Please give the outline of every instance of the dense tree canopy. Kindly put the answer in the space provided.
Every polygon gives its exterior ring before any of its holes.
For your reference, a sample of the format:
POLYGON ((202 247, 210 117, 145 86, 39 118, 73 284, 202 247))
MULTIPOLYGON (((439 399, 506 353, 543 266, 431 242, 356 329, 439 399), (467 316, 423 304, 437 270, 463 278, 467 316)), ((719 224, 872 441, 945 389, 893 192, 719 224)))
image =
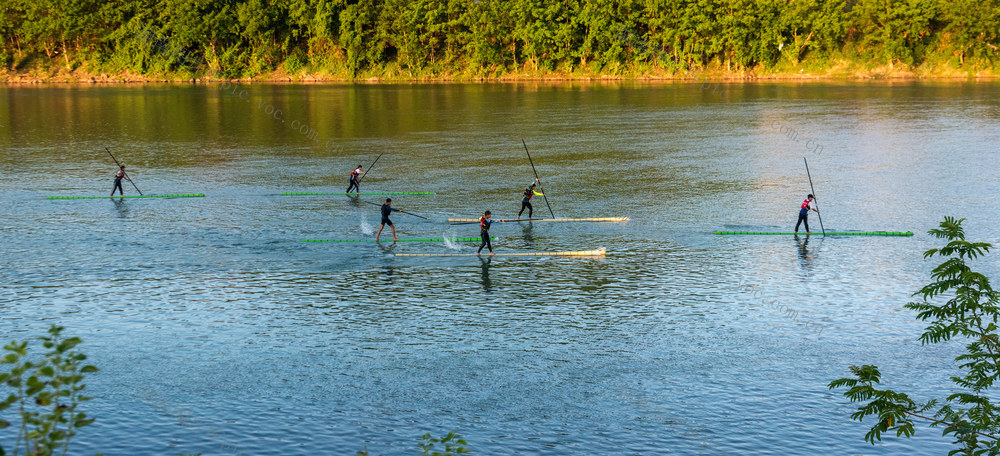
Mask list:
POLYGON ((623 74, 646 71, 674 72, 709 67, 735 71, 793 69, 807 61, 823 65, 839 58, 872 65, 917 66, 929 61, 948 63, 956 68, 995 68, 1000 30, 1000 0, 104 0, 5 0, 0 7, 0 66, 7 68, 55 64, 98 71, 248 77, 277 71, 359 74, 363 72, 394 71, 400 75, 436 75, 495 76, 523 72, 573 72, 623 74))

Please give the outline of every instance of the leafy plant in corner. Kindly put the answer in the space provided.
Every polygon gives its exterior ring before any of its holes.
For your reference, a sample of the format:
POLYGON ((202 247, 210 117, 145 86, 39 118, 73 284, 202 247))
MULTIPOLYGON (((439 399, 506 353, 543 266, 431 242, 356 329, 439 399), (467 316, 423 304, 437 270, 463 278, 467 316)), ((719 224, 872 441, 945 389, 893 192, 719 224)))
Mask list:
MULTIPOLYGON (((78 406, 91 398, 82 395, 84 374, 98 372, 97 368, 91 365, 84 365, 85 355, 73 349, 83 341, 77 337, 67 338, 62 335, 64 328, 52 324, 47 336, 37 338, 48 351, 38 361, 28 360, 28 342, 12 342, 3 347, 6 354, 0 362, 11 366, 9 371, 0 373, 0 384, 10 387, 14 391, 0 402, 0 411, 14 407, 21 422, 14 446, 14 455, 18 456, 23 446, 26 456, 51 456, 56 454, 65 455, 78 429, 91 424, 94 420, 87 417, 85 413, 76 411, 78 406)), ((8 427, 12 424, 0 419, 0 429, 8 427)), ((0 447, 0 456, 5 454, 0 447)))
POLYGON ((958 338, 967 342, 965 353, 955 358, 963 374, 950 378, 959 389, 941 401, 933 400, 919 404, 903 393, 877 387, 881 381, 881 372, 874 365, 850 366, 853 378, 843 378, 830 383, 828 388, 849 388, 843 394, 853 403, 863 403, 851 417, 859 422, 870 415, 877 419, 864 438, 874 445, 885 432, 895 432, 897 436, 913 436, 915 419, 943 428, 943 434, 952 436, 957 447, 948 455, 1000 455, 1000 412, 990 400, 990 389, 1000 375, 1000 338, 997 323, 1000 318, 1000 292, 993 290, 986 276, 973 270, 966 262, 980 257, 989 252, 991 244, 966 241, 961 219, 946 217, 938 228, 928 231, 932 236, 949 241, 943 248, 926 250, 924 258, 939 256, 948 259, 931 271, 932 282, 914 294, 922 300, 907 304, 906 308, 917 311, 917 319, 931 322, 920 338, 922 344, 942 343, 958 338), (942 298, 947 298, 946 302, 938 303, 942 298))
POLYGON ((418 445, 421 449, 423 455, 438 456, 456 456, 454 455, 469 453, 469 450, 464 446, 468 443, 455 431, 451 431, 444 437, 440 438, 433 438, 430 433, 426 433, 421 437, 421 441, 418 445), (444 452, 441 452, 436 449, 437 444, 442 444, 444 452))

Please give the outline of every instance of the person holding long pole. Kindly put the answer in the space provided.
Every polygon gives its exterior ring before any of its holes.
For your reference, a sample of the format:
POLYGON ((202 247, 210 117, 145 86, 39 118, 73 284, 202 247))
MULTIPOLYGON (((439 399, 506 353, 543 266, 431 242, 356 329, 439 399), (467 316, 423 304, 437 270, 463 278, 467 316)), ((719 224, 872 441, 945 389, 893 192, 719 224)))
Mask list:
MULTIPOLYGON (((358 165, 358 167, 351 173, 350 178, 350 184, 348 188, 345 192, 345 194, 350 193, 351 189, 355 189, 357 195, 360 193, 360 189, 359 184, 364 178, 367 174, 367 172, 363 171, 362 165, 358 165)), ((375 160, 368 168, 369 173, 383 154, 380 154, 375 160)))
POLYGON ((795 226, 794 233, 798 233, 800 224, 804 223, 806 232, 806 234, 810 234, 810 231, 808 223, 808 215, 809 209, 819 213, 818 209, 812 206, 815 199, 813 194, 809 194, 800 207, 800 210, 798 220, 795 226))
POLYGON ((121 196, 124 196, 120 181, 124 178, 124 179, 129 181, 137 191, 139 195, 143 195, 136 185, 128 176, 125 172, 125 166, 120 163, 114 156, 111 152, 109 148, 106 147, 106 151, 108 152, 111 157, 119 167, 119 171, 115 174, 115 185, 111 193, 112 197, 114 192, 117 188, 120 192, 121 196))
MULTIPOLYGON (((804 162, 812 193, 809 197, 813 199, 813 205, 821 226, 821 228, 824 238, 825 236, 825 229, 823 226, 822 218, 820 213, 818 209, 818 201, 816 201, 814 196, 816 192, 815 191, 811 177, 811 174, 809 170, 807 158, 803 157, 804 162)), ((808 224, 807 227, 807 233, 808 231, 808 224)))
POLYGON ((131 181, 125 172, 125 166, 121 164, 119 171, 115 172, 114 186, 112 190, 111 195, 113 198, 115 190, 119 190, 120 196, 124 196, 122 184, 121 183, 122 179, 128 180, 130 183, 131 181))
POLYGON ((393 223, 389 218, 392 212, 399 212, 400 210, 391 207, 392 199, 387 197, 385 204, 381 205, 381 224, 377 234, 376 235, 376 241, 377 243, 384 226, 389 225, 391 229, 394 241, 398 241, 393 223))
POLYGON ((521 215, 525 209, 529 209, 529 213, 528 220, 532 219, 533 208, 530 202, 531 198, 536 195, 544 197, 544 194, 539 192, 535 191, 536 183, 540 183, 540 181, 536 176, 535 182, 532 182, 529 187, 524 190, 522 197, 522 205, 517 217, 517 220, 520 220, 521 215))
POLYGON ((360 191, 358 177, 366 174, 363 170, 362 165, 358 165, 358 166, 355 170, 351 172, 350 177, 350 181, 349 186, 345 192, 345 193, 349 193, 354 188, 358 194, 360 191))

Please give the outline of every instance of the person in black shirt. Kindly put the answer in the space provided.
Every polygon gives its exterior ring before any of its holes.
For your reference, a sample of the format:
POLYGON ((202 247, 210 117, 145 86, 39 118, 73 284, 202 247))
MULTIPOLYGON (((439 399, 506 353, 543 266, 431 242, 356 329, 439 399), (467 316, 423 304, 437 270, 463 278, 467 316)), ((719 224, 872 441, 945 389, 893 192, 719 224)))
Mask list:
POLYGON ((381 207, 381 225, 376 236, 376 241, 378 241, 381 233, 385 225, 389 225, 391 229, 394 241, 398 241, 397 240, 395 229, 392 222, 389 217, 393 211, 399 212, 399 210, 391 207, 392 198, 387 198, 385 203, 381 207))
POLYGON ((490 254, 494 254, 491 243, 489 231, 492 221, 490 220, 491 212, 487 210, 481 218, 479 219, 481 231, 482 243, 477 252, 477 255, 481 254, 482 247, 488 247, 490 254))

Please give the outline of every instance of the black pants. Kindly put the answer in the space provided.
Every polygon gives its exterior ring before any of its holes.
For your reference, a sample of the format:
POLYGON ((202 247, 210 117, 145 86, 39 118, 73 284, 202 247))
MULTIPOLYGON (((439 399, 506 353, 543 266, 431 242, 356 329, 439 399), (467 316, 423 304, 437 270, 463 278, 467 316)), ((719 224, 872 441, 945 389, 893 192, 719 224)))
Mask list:
POLYGON ((112 195, 114 194, 115 190, 118 190, 123 197, 123 191, 122 187, 121 180, 115 180, 114 186, 112 191, 111 194, 112 195))
POLYGON ((798 219, 798 220, 795 226, 795 232, 797 232, 799 228, 800 224, 804 223, 806 232, 810 232, 810 230, 808 224, 808 213, 804 214, 800 213, 798 219))
POLYGON ((481 233, 482 243, 477 252, 481 252, 483 247, 488 247, 489 251, 493 253, 490 236, 488 231, 482 229, 481 233))
POLYGON ((524 200, 523 202, 522 200, 522 205, 521 209, 518 214, 518 217, 520 217, 526 207, 529 210, 529 214, 528 218, 531 219, 532 217, 533 210, 532 206, 528 200, 524 200))
POLYGON ((358 181, 354 179, 350 179, 350 184, 345 193, 349 193, 352 189, 356 189, 359 193, 360 191, 360 187, 359 189, 358 181))

